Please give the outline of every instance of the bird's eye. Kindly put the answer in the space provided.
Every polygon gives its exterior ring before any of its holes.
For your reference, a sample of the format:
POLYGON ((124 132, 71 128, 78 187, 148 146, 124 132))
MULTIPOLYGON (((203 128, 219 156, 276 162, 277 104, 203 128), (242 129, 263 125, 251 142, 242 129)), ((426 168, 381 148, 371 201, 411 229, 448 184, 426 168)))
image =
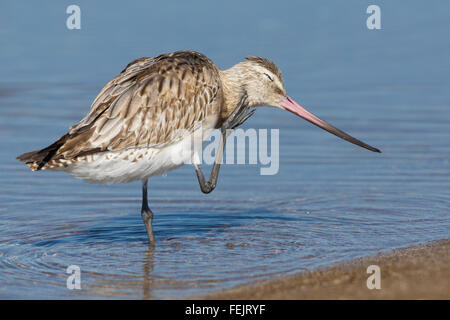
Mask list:
POLYGON ((273 79, 269 74, 265 73, 264 72, 265 76, 267 76, 270 81, 273 81, 273 79))

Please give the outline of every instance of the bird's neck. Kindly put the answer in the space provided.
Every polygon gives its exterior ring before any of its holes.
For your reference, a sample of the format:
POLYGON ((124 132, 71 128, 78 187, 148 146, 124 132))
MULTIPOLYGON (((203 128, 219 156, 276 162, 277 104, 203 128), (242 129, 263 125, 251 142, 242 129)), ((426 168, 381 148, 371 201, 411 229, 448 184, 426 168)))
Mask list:
POLYGON ((244 68, 243 63, 240 63, 230 68, 225 70, 220 70, 220 75, 223 88, 223 103, 222 107, 221 118, 224 119, 228 118, 234 110, 238 107, 239 103, 245 92, 245 81, 246 76, 244 68))

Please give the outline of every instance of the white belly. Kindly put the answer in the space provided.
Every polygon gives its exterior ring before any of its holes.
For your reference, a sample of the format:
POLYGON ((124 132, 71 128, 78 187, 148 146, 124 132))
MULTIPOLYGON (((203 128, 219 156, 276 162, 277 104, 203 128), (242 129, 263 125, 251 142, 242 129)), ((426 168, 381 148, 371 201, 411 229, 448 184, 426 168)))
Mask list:
POLYGON ((54 170, 59 170, 67 172, 89 183, 100 183, 107 184, 124 183, 139 180, 145 180, 156 175, 160 175, 177 168, 187 163, 191 163, 193 158, 198 151, 194 147, 201 147, 204 140, 208 138, 214 127, 212 122, 208 127, 203 126, 203 131, 199 130, 177 142, 161 148, 143 148, 129 149, 118 152, 105 152, 92 155, 87 157, 89 161, 74 161, 66 167, 55 168, 54 170))

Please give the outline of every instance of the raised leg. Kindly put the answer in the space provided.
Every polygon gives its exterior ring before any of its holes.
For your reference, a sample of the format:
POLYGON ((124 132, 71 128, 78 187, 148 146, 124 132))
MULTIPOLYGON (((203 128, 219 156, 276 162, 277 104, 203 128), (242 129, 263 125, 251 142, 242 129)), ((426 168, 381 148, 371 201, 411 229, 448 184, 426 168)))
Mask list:
POLYGON ((202 171, 198 164, 194 163, 194 168, 195 168, 199 184, 202 192, 206 194, 209 193, 215 189, 217 182, 221 163, 224 149, 226 144, 227 137, 235 127, 239 126, 254 114, 255 110, 249 111, 249 105, 246 103, 247 99, 247 93, 244 94, 237 107, 233 112, 228 119, 223 122, 221 129, 221 139, 219 143, 219 147, 216 155, 214 164, 211 172, 210 177, 207 182, 202 171))
POLYGON ((152 224, 153 217, 153 213, 148 206, 147 191, 147 184, 148 180, 144 180, 142 184, 142 205, 141 214, 143 221, 145 225, 149 240, 149 242, 152 246, 154 243, 154 238, 152 224))

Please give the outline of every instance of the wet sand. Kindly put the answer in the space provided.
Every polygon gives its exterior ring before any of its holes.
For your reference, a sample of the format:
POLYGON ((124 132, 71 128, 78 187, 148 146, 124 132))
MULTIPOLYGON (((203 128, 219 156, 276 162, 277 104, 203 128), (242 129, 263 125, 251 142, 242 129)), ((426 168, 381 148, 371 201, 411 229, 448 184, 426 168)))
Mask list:
POLYGON ((362 258, 316 271, 308 272, 249 285, 241 286, 228 290, 219 291, 204 298, 209 299, 450 299, 450 238, 422 246, 399 249, 386 254, 366 258, 362 258), (369 265, 379 265, 381 275, 381 289, 368 290, 367 285, 367 278, 372 275, 366 272, 369 265))

